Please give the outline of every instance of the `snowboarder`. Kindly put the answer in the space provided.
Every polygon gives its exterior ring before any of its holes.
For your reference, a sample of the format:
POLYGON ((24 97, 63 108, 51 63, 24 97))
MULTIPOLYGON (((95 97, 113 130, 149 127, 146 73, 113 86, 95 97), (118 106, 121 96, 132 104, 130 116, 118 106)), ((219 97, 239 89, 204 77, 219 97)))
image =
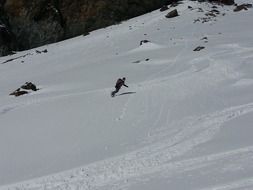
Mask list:
POLYGON ((125 83, 126 78, 124 77, 121 79, 120 77, 117 81, 115 87, 115 92, 114 90, 111 94, 111 95, 113 98, 118 91, 119 91, 122 86, 124 86, 128 88, 128 87, 125 83))

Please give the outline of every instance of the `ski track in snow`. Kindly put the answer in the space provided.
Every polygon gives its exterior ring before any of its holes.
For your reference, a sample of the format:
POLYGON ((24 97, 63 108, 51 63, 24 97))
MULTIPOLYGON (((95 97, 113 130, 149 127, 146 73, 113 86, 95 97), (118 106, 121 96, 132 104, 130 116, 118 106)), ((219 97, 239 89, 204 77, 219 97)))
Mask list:
MULTIPOLYGON (((211 139, 213 135, 217 132, 224 123, 237 118, 248 113, 253 112, 253 103, 228 108, 222 111, 218 111, 212 114, 204 115, 200 117, 190 118, 181 131, 178 132, 171 137, 160 141, 133 152, 88 165, 83 167, 66 172, 57 174, 28 182, 7 187, 0 188, 2 190, 13 190, 11 189, 19 190, 62 189, 85 189, 90 190, 117 184, 118 182, 133 178, 137 178, 154 173, 166 172, 168 174, 173 175, 172 173, 176 171, 185 172, 188 170, 192 170, 196 167, 205 166, 212 163, 216 163, 220 160, 224 161, 243 154, 249 154, 253 156, 253 147, 248 147, 212 155, 206 155, 201 157, 178 161, 173 161, 173 158, 180 156, 190 150, 194 147, 211 139)), ((222 190, 227 190, 248 185, 253 185, 253 179, 248 179, 237 182, 233 182, 232 184, 220 186, 213 189, 222 190)), ((155 138, 160 138, 159 136, 155 138)))
POLYGON ((237 190, 242 189, 247 190, 251 190, 253 186, 253 178, 248 178, 250 179, 245 179, 236 181, 228 184, 217 186, 216 187, 201 189, 204 190, 237 190))

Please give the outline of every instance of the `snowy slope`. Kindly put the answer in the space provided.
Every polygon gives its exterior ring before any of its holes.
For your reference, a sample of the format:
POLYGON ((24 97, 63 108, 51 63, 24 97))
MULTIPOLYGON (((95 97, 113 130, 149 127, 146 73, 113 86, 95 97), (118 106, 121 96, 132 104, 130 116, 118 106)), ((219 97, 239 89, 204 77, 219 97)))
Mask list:
MULTIPOLYGON (((58 43, 0 58, 0 63, 15 59, 0 66, 0 189, 25 189, 29 190, 50 189, 98 189, 161 190, 165 189, 186 190, 196 189, 207 190, 253 189, 253 141, 252 137, 253 107, 253 49, 252 26, 253 8, 247 11, 233 12, 233 6, 217 6, 220 14, 204 24, 196 19, 206 17, 205 13, 213 9, 211 4, 186 1, 177 7, 180 16, 172 19, 165 18, 166 12, 156 11, 107 28, 95 31, 86 37, 82 36, 58 43), (40 90, 20 97, 12 97, 8 94, 27 81, 37 84, 40 90), (130 88, 122 88, 115 98, 110 97, 116 79, 123 76, 127 78, 126 82, 130 88), (140 41, 145 39, 151 42, 140 46, 140 41), (200 51, 192 51, 199 46, 206 47, 200 51), (48 49, 47 53, 35 53, 44 49, 48 49)), ((241 0, 236 3, 253 3, 249 0, 241 0)))

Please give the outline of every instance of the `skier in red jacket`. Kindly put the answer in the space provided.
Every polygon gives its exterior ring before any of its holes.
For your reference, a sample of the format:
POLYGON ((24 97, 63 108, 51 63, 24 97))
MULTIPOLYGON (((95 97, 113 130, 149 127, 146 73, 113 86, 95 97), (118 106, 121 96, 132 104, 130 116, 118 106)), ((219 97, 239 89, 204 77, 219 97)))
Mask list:
POLYGON ((114 90, 111 94, 111 95, 113 98, 118 91, 119 91, 122 86, 124 86, 128 88, 128 87, 125 83, 126 78, 124 77, 121 79, 120 77, 117 81, 115 87, 115 92, 114 90))

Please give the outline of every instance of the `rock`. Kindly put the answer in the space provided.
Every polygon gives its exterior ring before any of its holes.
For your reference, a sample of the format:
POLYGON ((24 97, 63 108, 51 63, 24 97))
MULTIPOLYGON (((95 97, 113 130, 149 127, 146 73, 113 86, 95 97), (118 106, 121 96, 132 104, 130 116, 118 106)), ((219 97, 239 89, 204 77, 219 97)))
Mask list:
POLYGON ((20 90, 20 88, 18 88, 18 89, 11 93, 9 94, 12 95, 13 95, 17 97, 23 95, 28 94, 28 92, 26 91, 20 90))
POLYGON ((235 1, 234 3, 234 0, 219 0, 220 2, 221 3, 225 5, 234 5, 235 1))
POLYGON ((209 12, 205 14, 205 16, 210 17, 216 17, 216 15, 214 13, 210 12, 209 12))
POLYGON ((21 86, 22 89, 36 91, 38 90, 36 86, 35 84, 34 86, 34 84, 30 82, 26 82, 25 84, 21 86))
POLYGON ((172 18, 180 15, 178 15, 177 9, 175 9, 173 10, 166 15, 165 17, 168 18, 172 18))
POLYGON ((30 82, 26 82, 26 83, 16 90, 11 93, 10 94, 10 95, 19 96, 27 94, 32 91, 36 91, 39 90, 34 84, 30 82))
POLYGON ((6 0, 4 7, 5 12, 8 17, 8 21, 11 26, 12 32, 15 34, 19 48, 21 50, 33 48, 46 44, 56 42, 64 38, 64 30, 62 18, 60 13, 55 5, 52 0, 38 0, 34 1, 30 0, 31 1, 21 0, 6 0))
POLYGON ((83 36, 86 36, 90 34, 89 32, 85 32, 84 31, 83 36))
POLYGON ((38 54, 45 53, 47 53, 49 51, 46 49, 41 51, 39 50, 34 51, 38 54))
POLYGON ((242 10, 248 10, 248 8, 252 8, 252 4, 240 4, 242 5, 237 5, 235 9, 234 8, 234 12, 238 12, 242 10))
POLYGON ((140 45, 143 45, 143 43, 149 43, 151 41, 147 40, 141 40, 140 43, 140 45))
POLYGON ((15 50, 16 48, 15 39, 13 35, 8 29, 6 25, 1 23, 1 20, 0 22, 0 56, 4 56, 10 54, 12 54, 12 50, 15 50))
POLYGON ((163 5, 165 6, 162 6, 160 10, 161 12, 165 11, 169 9, 167 5, 163 5))
POLYGON ((205 48, 206 47, 200 46, 196 47, 193 51, 199 51, 205 48))
POLYGON ((182 0, 166 0, 165 3, 166 5, 170 5, 171 7, 175 7, 180 4, 182 0))
POLYGON ((201 8, 198 8, 198 12, 203 12, 205 11, 201 8))
POLYGON ((209 12, 211 12, 217 15, 220 14, 220 11, 216 10, 218 9, 213 9, 209 12))

